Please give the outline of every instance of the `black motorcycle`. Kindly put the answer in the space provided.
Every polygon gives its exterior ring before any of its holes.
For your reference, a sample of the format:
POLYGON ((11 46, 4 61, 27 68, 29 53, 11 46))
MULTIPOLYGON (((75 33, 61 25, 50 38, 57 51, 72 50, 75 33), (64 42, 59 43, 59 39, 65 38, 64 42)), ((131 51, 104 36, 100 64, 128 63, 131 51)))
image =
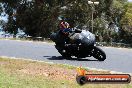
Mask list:
POLYGON ((63 57, 68 58, 72 58, 70 57, 74 56, 78 58, 92 57, 90 56, 92 56, 100 61, 104 61, 106 59, 106 55, 104 51, 98 47, 96 46, 95 45, 95 35, 88 31, 84 30, 81 30, 75 29, 71 31, 70 31, 68 35, 64 35, 61 31, 59 31, 56 33, 52 33, 50 37, 50 38, 54 43, 55 41, 55 46, 58 51, 63 57))

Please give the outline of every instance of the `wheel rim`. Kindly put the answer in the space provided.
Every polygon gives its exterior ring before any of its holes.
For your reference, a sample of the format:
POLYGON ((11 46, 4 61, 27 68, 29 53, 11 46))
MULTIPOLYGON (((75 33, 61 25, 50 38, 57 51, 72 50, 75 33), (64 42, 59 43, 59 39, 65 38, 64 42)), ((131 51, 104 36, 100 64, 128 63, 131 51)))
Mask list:
POLYGON ((98 59, 100 61, 104 61, 106 59, 106 55, 105 54, 100 52, 101 51, 96 51, 96 52, 94 57, 98 59))

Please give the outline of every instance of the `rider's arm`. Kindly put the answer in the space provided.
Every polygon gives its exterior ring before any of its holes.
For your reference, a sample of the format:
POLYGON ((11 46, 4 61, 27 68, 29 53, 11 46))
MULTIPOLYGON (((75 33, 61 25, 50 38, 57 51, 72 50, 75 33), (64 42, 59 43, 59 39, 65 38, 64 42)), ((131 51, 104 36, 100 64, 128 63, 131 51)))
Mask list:
POLYGON ((65 22, 66 28, 69 28, 70 27, 69 23, 65 22))

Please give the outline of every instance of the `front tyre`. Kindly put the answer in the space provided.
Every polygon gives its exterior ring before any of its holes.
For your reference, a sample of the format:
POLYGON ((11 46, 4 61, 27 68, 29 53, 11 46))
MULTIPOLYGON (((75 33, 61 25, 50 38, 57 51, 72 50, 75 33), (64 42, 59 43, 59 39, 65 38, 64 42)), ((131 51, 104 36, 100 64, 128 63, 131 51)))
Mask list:
POLYGON ((94 46, 93 57, 99 60, 100 61, 104 61, 106 59, 106 55, 104 51, 98 47, 94 46))

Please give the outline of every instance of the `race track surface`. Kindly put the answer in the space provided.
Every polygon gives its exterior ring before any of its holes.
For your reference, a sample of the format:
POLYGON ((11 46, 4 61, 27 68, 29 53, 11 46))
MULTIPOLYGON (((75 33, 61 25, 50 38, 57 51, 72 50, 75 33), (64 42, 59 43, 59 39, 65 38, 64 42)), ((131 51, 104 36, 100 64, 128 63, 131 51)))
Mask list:
POLYGON ((54 46, 55 45, 51 43, 33 42, 24 41, 6 40, 0 40, 0 56, 4 56, 20 58, 30 59, 37 60, 45 61, 50 62, 65 64, 68 64, 76 66, 81 66, 93 68, 108 70, 116 71, 121 72, 128 73, 132 73, 132 49, 125 49, 109 47, 100 47, 106 52, 107 58, 105 61, 101 62, 92 57, 89 57, 81 59, 76 59, 76 58, 68 60, 70 59, 68 59, 62 58, 60 54, 57 51, 54 46))

